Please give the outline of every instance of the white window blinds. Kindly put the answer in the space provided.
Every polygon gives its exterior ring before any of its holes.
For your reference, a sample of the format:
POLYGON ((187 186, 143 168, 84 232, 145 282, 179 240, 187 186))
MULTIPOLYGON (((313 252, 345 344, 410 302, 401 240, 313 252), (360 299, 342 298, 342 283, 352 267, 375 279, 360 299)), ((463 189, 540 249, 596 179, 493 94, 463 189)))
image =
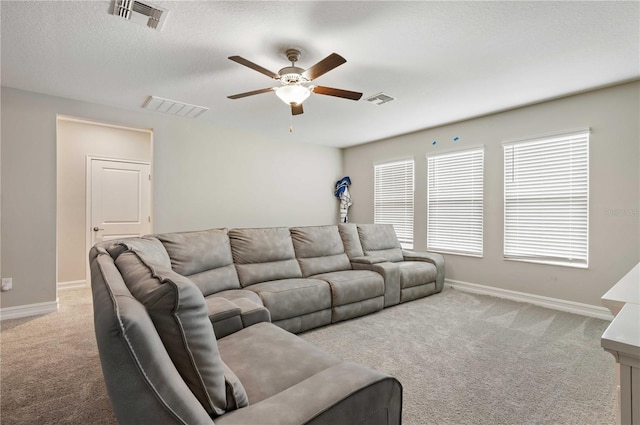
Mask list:
POLYGON ((504 258, 582 267, 588 266, 588 160, 589 130, 539 139, 504 144, 504 258))
POLYGON ((427 250, 434 251, 474 256, 483 256, 483 185, 484 163, 484 148, 479 148, 452 153, 428 156, 427 187, 427 250))
POLYGON ((413 249, 414 192, 414 163, 412 159, 374 165, 374 224, 392 224, 394 228, 399 241, 403 248, 413 249))

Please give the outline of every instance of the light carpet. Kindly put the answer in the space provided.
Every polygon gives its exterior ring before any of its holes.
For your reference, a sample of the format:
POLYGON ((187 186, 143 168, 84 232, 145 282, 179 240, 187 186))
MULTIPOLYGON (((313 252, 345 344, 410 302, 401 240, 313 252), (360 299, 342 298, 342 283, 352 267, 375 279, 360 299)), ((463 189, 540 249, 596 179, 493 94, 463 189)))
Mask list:
POLYGON ((487 296, 472 294, 446 288, 443 293, 386 309, 379 313, 304 333, 303 338, 345 360, 357 362, 388 373, 398 378, 404 389, 403 424, 488 424, 615 424, 615 359, 600 347, 600 337, 610 322, 487 296))
MULTIPOLYGON (((441 294, 386 309, 381 312, 303 333, 300 337, 347 361, 353 361, 396 376, 403 385, 403 424, 408 425, 437 424, 598 424, 611 425, 615 423, 615 363, 613 357, 600 348, 600 337, 609 322, 446 288, 441 294)), ((93 330, 92 308, 90 290, 60 292, 60 312, 38 317, 2 321, 0 337, 0 420, 1 424, 115 424, 103 381, 93 330)))

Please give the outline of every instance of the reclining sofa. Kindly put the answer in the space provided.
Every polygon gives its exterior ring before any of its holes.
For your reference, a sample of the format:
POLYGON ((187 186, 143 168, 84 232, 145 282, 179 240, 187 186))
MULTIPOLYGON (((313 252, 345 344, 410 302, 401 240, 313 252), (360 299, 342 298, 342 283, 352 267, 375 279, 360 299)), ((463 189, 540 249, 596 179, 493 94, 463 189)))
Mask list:
POLYGON ((402 386, 395 378, 383 373, 342 361, 293 335, 300 332, 378 311, 384 308, 441 291, 444 283, 444 261, 439 254, 402 251, 391 226, 343 224, 338 225, 283 228, 221 229, 155 235, 97 243, 90 252, 95 331, 105 382, 117 420, 122 424, 401 424, 402 386))

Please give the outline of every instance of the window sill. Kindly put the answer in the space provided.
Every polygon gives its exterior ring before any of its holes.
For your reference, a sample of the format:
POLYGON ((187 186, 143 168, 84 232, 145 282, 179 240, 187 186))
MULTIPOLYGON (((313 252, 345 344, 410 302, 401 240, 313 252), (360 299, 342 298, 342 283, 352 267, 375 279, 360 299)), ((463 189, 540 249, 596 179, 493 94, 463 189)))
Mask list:
POLYGON ((540 260, 520 258, 508 258, 504 257, 503 259, 506 261, 510 261, 523 262, 537 264, 556 266, 583 269, 588 269, 588 264, 574 263, 570 262, 566 262, 555 260, 540 260))
POLYGON ((449 251, 443 250, 431 249, 427 248, 427 251, 430 252, 438 253, 442 254, 453 255, 469 257, 478 258, 483 258, 483 254, 478 254, 468 253, 449 251))

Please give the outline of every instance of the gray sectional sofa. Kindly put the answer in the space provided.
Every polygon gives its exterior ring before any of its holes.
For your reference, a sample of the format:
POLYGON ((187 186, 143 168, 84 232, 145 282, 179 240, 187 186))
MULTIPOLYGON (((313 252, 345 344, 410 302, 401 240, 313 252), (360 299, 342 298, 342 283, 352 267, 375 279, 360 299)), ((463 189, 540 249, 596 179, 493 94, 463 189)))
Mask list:
POLYGON ((444 263, 441 255, 401 250, 392 226, 343 224, 338 225, 283 228, 223 229, 154 235, 99 243, 90 252, 95 329, 105 381, 118 423, 127 424, 400 424, 402 387, 394 377, 355 364, 343 362, 292 334, 378 311, 386 307, 441 291, 444 280, 444 263))

